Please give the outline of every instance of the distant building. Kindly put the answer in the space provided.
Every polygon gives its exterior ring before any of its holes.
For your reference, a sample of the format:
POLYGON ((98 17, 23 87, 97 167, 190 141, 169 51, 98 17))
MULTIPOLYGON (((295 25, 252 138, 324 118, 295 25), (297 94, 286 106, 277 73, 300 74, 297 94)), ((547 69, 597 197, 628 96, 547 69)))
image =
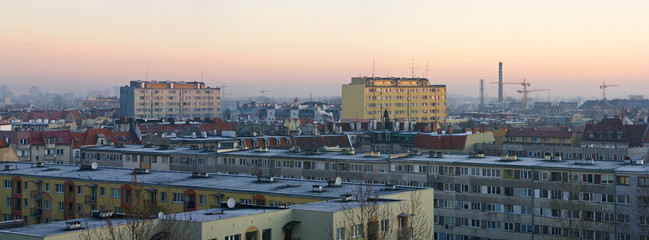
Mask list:
POLYGON ((90 109, 93 108, 115 108, 120 106, 120 102, 118 97, 114 96, 112 97, 89 97, 85 100, 84 100, 82 104, 84 108, 90 109))
POLYGON ((351 83, 342 86, 342 120, 376 120, 381 119, 386 110, 392 119, 398 120, 424 122, 437 121, 446 120, 447 112, 446 85, 430 85, 429 80, 425 78, 388 78, 354 77, 351 83))
POLYGON ((220 88, 209 88, 202 82, 176 82, 166 81, 162 82, 154 81, 131 81, 129 86, 120 87, 120 117, 131 117, 143 119, 178 118, 200 118, 202 119, 219 117, 221 109, 220 88))

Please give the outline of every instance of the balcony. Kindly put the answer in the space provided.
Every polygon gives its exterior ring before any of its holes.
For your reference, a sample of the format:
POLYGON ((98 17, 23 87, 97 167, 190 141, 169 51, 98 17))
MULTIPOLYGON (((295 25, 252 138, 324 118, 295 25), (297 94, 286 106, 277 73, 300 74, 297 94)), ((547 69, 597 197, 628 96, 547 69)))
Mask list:
POLYGON ((42 216, 42 209, 40 208, 31 208, 30 211, 30 215, 33 216, 37 217, 42 216))
POLYGON ((19 144, 18 146, 17 144, 17 149, 15 150, 30 150, 31 145, 29 144, 19 144))
POLYGON ((31 199, 35 199, 35 200, 43 198, 42 197, 42 192, 37 190, 32 190, 31 192, 30 190, 30 195, 31 199))
POLYGON ((399 229, 398 230, 398 239, 401 240, 408 240, 412 239, 413 228, 401 228, 399 229))
POLYGON ((88 204, 96 204, 97 199, 95 195, 86 195, 85 198, 85 203, 88 204))
POLYGON ((49 143, 45 144, 45 149, 53 149, 57 146, 53 143, 49 143))

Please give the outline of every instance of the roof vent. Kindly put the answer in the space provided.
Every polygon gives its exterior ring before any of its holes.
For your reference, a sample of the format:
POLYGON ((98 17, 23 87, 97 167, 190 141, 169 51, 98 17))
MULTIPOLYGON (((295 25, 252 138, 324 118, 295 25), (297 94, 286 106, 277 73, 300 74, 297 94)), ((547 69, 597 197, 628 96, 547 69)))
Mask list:
POLYGON ((580 165, 594 165, 595 163, 594 164, 594 159, 590 158, 592 159, 583 159, 580 161, 575 161, 575 164, 580 165))
POLYGON ((562 157, 560 153, 552 154, 554 153, 549 152, 545 152, 544 157, 545 160, 548 161, 562 161, 562 157))
POLYGON ((508 155, 504 154, 506 155, 501 155, 501 157, 500 161, 518 161, 517 156, 515 155, 508 155))
POLYGON ((149 174, 149 169, 137 168, 135 168, 133 172, 135 174, 149 174))
POLYGON ((34 168, 44 167, 44 162, 35 162, 37 163, 33 163, 32 162, 31 167, 34 168))
POLYGON ((255 149, 255 152, 268 152, 268 148, 260 148, 262 147, 255 149))
POLYGON ((103 218, 108 218, 112 217, 115 213, 112 211, 103 211, 95 210, 92 212, 92 216, 96 218, 105 219, 103 218))
POLYGON ((444 158, 444 154, 443 152, 439 152, 429 151, 429 157, 432 158, 444 158))
POLYGON ((328 187, 337 187, 341 185, 342 183, 342 179, 339 177, 337 177, 333 180, 329 180, 328 183, 328 187))
POLYGON ((274 177, 270 176, 258 176, 257 181, 261 183, 270 183, 274 182, 274 177))
POLYGON ((170 145, 168 144, 163 144, 159 145, 158 151, 159 150, 168 150, 170 149, 170 145))
POLYGON ((81 221, 79 220, 74 220, 72 221, 66 221, 66 230, 72 230, 81 229, 81 221))
POLYGON ((96 162, 92 162, 91 164, 87 165, 88 164, 84 165, 80 165, 80 170, 96 170, 98 167, 98 163, 96 162))
POLYGON ((342 154, 349 155, 354 155, 355 153, 355 152, 354 148, 342 148, 342 154))
POLYGON ((5 171, 9 171, 15 169, 13 165, 5 165, 5 171))
POLYGON ((312 191, 315 192, 323 192, 324 190, 322 186, 320 185, 313 185, 312 191))
POLYGON ((208 173, 200 172, 192 172, 192 177, 195 178, 208 178, 209 176, 209 174, 208 173))
POLYGON ((322 153, 320 149, 308 149, 306 152, 307 155, 320 155, 322 153))
POLYGON ((213 211, 207 212, 203 215, 221 215, 225 212, 222 210, 216 210, 218 211, 213 211))
POLYGON ((376 151, 378 152, 371 151, 369 152, 365 152, 365 157, 373 157, 377 158, 380 157, 380 152, 376 151))
POLYGON ((342 202, 348 202, 352 200, 352 198, 353 194, 342 194, 340 200, 342 202))
POLYGON ((481 151, 476 152, 478 153, 474 152, 470 153, 469 156, 471 158, 484 158, 485 156, 485 154, 481 151))
POLYGON ((396 185, 392 184, 385 184, 384 190, 397 190, 396 185))

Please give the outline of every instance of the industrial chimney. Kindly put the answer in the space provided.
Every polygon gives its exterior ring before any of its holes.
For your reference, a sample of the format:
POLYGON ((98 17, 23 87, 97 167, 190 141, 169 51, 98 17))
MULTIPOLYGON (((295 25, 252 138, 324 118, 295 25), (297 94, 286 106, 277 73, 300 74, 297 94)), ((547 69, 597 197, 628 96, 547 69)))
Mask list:
POLYGON ((499 72, 498 89, 498 102, 503 102, 503 89, 502 72, 502 62, 499 62, 499 72))
POLYGON ((484 79, 480 79, 480 110, 481 112, 484 108, 484 79))

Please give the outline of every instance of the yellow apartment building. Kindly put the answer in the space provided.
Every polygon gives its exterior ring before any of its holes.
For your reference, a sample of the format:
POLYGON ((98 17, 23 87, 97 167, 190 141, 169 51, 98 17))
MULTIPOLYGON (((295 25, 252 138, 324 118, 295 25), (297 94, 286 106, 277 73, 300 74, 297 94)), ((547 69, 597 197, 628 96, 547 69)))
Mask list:
POLYGON ((353 77, 351 83, 342 86, 342 120, 358 120, 362 121, 373 120, 378 120, 382 118, 385 111, 387 111, 391 119, 402 121, 414 121, 421 122, 442 121, 446 119, 447 114, 446 85, 431 85, 428 79, 424 78, 407 78, 353 77))
POLYGON ((221 95, 220 88, 212 88, 208 87, 202 82, 141 81, 131 81, 129 85, 120 88, 120 116, 144 119, 151 118, 159 119, 162 118, 174 118, 178 119, 185 118, 215 118, 220 116, 221 108, 221 95))

